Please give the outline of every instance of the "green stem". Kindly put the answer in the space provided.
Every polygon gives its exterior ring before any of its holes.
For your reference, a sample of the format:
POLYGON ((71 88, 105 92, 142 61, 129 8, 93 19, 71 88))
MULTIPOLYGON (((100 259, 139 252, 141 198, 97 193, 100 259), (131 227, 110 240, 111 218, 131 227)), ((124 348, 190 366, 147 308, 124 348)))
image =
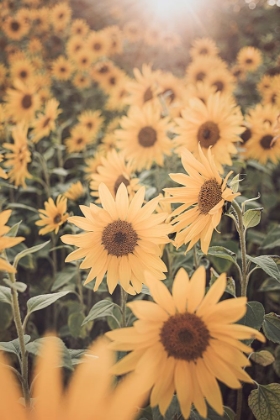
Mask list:
POLYGON ((122 316, 121 325, 122 327, 126 327, 126 311, 127 293, 120 285, 121 291, 121 306, 122 316))
POLYGON ((199 259, 198 257, 196 243, 193 248, 193 260, 195 269, 197 269, 199 266, 199 259))
POLYGON ((243 389, 241 388, 237 390, 237 400, 236 407, 237 405, 235 420, 241 420, 242 418, 242 411, 243 393, 243 389))

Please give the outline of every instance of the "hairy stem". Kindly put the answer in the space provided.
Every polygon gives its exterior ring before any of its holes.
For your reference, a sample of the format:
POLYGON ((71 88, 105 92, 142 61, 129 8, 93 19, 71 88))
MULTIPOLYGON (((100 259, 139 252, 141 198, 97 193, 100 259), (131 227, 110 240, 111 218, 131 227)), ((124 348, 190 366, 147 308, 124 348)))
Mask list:
POLYGON ((121 286, 121 306, 122 316, 121 325, 122 327, 126 327, 126 307, 127 297, 127 293, 121 286))

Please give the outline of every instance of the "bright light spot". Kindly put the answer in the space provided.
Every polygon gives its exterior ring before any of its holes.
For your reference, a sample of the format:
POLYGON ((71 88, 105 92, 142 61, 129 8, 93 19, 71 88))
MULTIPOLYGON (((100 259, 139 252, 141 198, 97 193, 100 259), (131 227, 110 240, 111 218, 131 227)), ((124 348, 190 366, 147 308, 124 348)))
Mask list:
POLYGON ((153 11, 155 17, 157 17, 160 19, 172 19, 177 16, 182 16, 182 14, 187 13, 195 9, 198 9, 198 6, 202 4, 206 0, 147 0, 145 1, 147 9, 153 11))
POLYGON ((277 5, 276 4, 276 0, 268 0, 268 4, 271 6, 277 5))
POLYGON ((256 4, 253 2, 249 4, 249 8, 253 10, 254 8, 255 10, 256 4))
POLYGON ((278 7, 280 7, 280 1, 278 0, 276 4, 277 4, 278 7))

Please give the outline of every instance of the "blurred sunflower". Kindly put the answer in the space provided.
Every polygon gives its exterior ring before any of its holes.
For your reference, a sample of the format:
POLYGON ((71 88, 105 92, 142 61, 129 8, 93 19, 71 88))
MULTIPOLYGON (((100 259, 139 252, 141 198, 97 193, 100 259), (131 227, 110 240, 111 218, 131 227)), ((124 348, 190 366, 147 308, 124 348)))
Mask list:
POLYGON ((71 36, 79 36, 83 38, 86 37, 89 32, 90 29, 89 26, 85 20, 80 18, 76 18, 78 19, 74 19, 71 23, 71 27, 70 30, 71 36))
POLYGON ((123 84, 127 77, 124 71, 116 67, 115 67, 109 72, 111 73, 107 74, 98 80, 99 83, 102 88, 107 94, 111 93, 112 89, 114 89, 118 86, 123 84))
POLYGON ((234 143, 240 140, 239 135, 245 130, 242 126, 243 122, 243 118, 240 110, 231 97, 223 96, 218 92, 209 96, 205 103, 195 98, 190 100, 188 106, 181 111, 182 117, 175 119, 178 125, 174 131, 179 135, 175 139, 176 152, 179 154, 184 147, 197 155, 198 149, 199 143, 206 154, 208 148, 211 147, 214 159, 219 171, 223 172, 223 165, 232 165, 231 155, 238 153, 234 143))
POLYGON ((21 81, 17 79, 14 83, 15 90, 11 88, 7 89, 6 106, 5 104, 7 116, 16 122, 24 121, 29 122, 34 118, 35 112, 39 109, 40 105, 40 100, 39 96, 37 92, 36 86, 32 85, 26 85, 21 81))
POLYGON ((12 136, 15 143, 4 143, 3 146, 11 152, 5 154, 5 158, 4 167, 10 168, 7 174, 9 179, 17 186, 21 186, 26 187, 26 179, 32 178, 31 174, 28 171, 27 165, 31 160, 31 154, 28 148, 27 131, 27 127, 23 123, 19 123, 12 131, 12 136))
POLYGON ((228 95, 232 95, 234 90, 236 87, 235 79, 234 78, 230 71, 225 68, 219 68, 221 69, 216 69, 214 73, 209 73, 205 79, 205 83, 210 85, 213 91, 213 93, 218 92, 222 94, 228 95))
POLYGON ((73 85, 79 89, 85 89, 90 87, 91 85, 91 79, 89 75, 87 73, 83 72, 79 72, 75 74, 72 81, 73 85))
POLYGON ((122 29, 123 30, 124 38, 133 43, 141 40, 143 35, 141 24, 135 21, 130 21, 125 23, 122 29))
POLYGON ((91 65, 93 57, 92 52, 85 47, 84 47, 75 53, 75 59, 73 56, 72 61, 75 62, 76 69, 83 71, 88 71, 91 67, 91 65))
MULTIPOLYGON (((213 89, 210 84, 209 85, 206 81, 202 82, 202 81, 194 84, 190 83, 186 85, 186 92, 184 104, 186 105, 182 108, 184 108, 189 105, 189 100, 193 98, 196 98, 200 100, 205 104, 207 101, 210 95, 213 94, 213 89)), ((180 112, 180 116, 182 116, 181 114, 180 112)))
POLYGON ((40 34, 45 33, 50 30, 50 24, 51 20, 50 15, 50 8, 48 7, 41 7, 37 8, 33 8, 30 10, 30 14, 33 30, 36 35, 40 34))
POLYGON ((234 193, 227 185, 227 181, 232 172, 222 179, 216 167, 210 148, 209 147, 206 157, 199 145, 198 150, 199 160, 197 160, 189 150, 183 149, 181 153, 182 164, 185 170, 189 175, 179 173, 169 174, 172 180, 183 185, 183 187, 165 188, 165 191, 169 193, 172 198, 165 198, 168 203, 183 203, 173 211, 172 216, 173 231, 176 232, 175 244, 177 248, 188 243, 187 252, 200 240, 202 251, 207 254, 213 232, 220 222, 222 216, 224 203, 227 201, 231 202, 240 193, 234 193))
POLYGON ((106 33, 106 37, 108 37, 109 41, 109 48, 107 54, 109 56, 117 54, 121 54, 123 51, 123 34, 119 27, 116 25, 112 25, 114 26, 109 26, 104 29, 104 33, 106 33))
POLYGON ((66 148, 68 153, 79 152, 83 151, 86 147, 88 144, 92 142, 92 136, 87 128, 79 123, 80 124, 76 124, 71 130, 70 133, 70 137, 66 138, 65 141, 66 148))
POLYGON ((50 9, 50 21, 53 27, 55 32, 58 31, 58 32, 65 29, 68 24, 69 24, 71 19, 72 11, 68 3, 66 2, 60 2, 56 4, 50 9))
POLYGON ((70 60, 75 62, 76 60, 76 54, 80 51, 85 48, 84 46, 85 42, 83 38, 81 36, 77 35, 70 37, 67 42, 66 47, 67 54, 70 60))
MULTIPOLYGON (((7 173, 4 171, 2 167, 0 167, 0 178, 7 179, 8 177, 7 173)), ((3 156, 4 155, 0 154, 0 164, 3 160, 3 156)), ((1 122, 1 118, 0 120, 1 122)))
POLYGON ((262 103, 265 104, 271 104, 280 107, 280 75, 277 75, 273 77, 272 82, 270 87, 266 89, 266 90, 262 95, 262 103))
POLYGON ((163 32, 161 35, 161 47, 168 51, 171 51, 175 48, 181 45, 181 38, 178 33, 167 31, 168 32, 163 32))
POLYGON ((101 140, 101 141, 98 146, 98 151, 104 154, 105 155, 110 151, 116 149, 116 144, 117 140, 115 134, 113 133, 106 133, 104 137, 101 140))
POLYGON ((97 167, 102 164, 101 158, 106 154, 103 152, 97 151, 94 156, 85 160, 85 163, 86 165, 84 169, 85 174, 85 178, 88 182, 89 181, 92 179, 92 175, 96 173, 97 171, 97 167))
POLYGON ((142 72, 136 68, 133 71, 135 79, 127 83, 127 89, 130 94, 125 102, 130 105, 135 105, 141 107, 148 102, 158 103, 158 99, 156 93, 156 88, 158 84, 157 80, 160 74, 160 70, 153 71, 149 65, 143 63, 142 68, 142 72))
POLYGON ((27 48, 28 55, 29 54, 32 56, 37 54, 41 54, 43 50, 43 45, 39 38, 35 37, 33 37, 29 40, 27 48))
POLYGON ((117 150, 112 150, 107 153, 106 157, 101 157, 101 165, 96 168, 96 173, 91 176, 90 189, 92 190, 91 195, 95 197, 99 198, 99 192, 98 190, 100 183, 104 183, 108 188, 113 197, 115 198, 118 189, 121 183, 124 183, 128 191, 129 198, 132 198, 137 190, 140 188, 139 179, 133 177, 133 172, 132 168, 130 164, 125 162, 123 154, 115 152, 117 150))
POLYGON ((178 117, 184 104, 186 92, 183 85, 183 81, 172 74, 173 73, 162 72, 158 77, 157 81, 158 83, 156 91, 160 98, 160 102, 162 107, 162 114, 165 115, 169 114, 172 117, 178 117))
POLYGON ((73 70, 73 66, 71 62, 65 57, 61 55, 59 57, 52 62, 52 70, 51 70, 53 78, 57 79, 58 80, 65 80, 63 81, 69 80, 72 74, 73 70))
MULTIPOLYGON (((11 228, 8 226, 6 224, 11 215, 12 211, 13 210, 5 210, 1 212, 0 213, 0 255, 6 249, 13 247, 21 242, 26 239, 23 237, 13 237, 5 236, 9 232, 11 228)), ((9 273, 15 273, 16 269, 4 259, 0 256, 0 271, 5 271, 9 273)))
POLYGON ((85 195, 85 190, 81 182, 79 181, 75 182, 77 183, 72 183, 65 193, 63 194, 66 198, 71 200, 73 201, 77 201, 77 200, 85 195))
POLYGON ((128 77, 124 76, 120 81, 114 88, 110 90, 108 98, 105 107, 110 110, 123 110, 124 107, 126 107, 126 100, 129 94, 129 92, 127 88, 127 84, 130 79, 128 77))
POLYGON ((130 202, 127 189, 122 182, 114 200, 108 188, 102 183, 99 187, 99 196, 103 209, 91 203, 90 207, 79 206, 85 217, 74 216, 69 218, 70 222, 87 232, 75 235, 64 235, 60 238, 64 243, 80 247, 67 256, 67 262, 83 258, 85 259, 80 265, 80 269, 90 269, 85 285, 96 278, 94 289, 96 292, 106 273, 109 292, 112 294, 119 281, 125 292, 132 294, 139 293, 145 280, 144 271, 151 273, 158 281, 165 278, 163 272, 167 270, 165 265, 159 256, 161 252, 159 245, 169 242, 168 235, 171 226, 164 224, 166 214, 152 214, 158 203, 158 198, 156 197, 142 207, 145 194, 145 187, 141 187, 130 202))
POLYGON ((227 67, 226 63, 218 57, 206 56, 200 56, 190 63, 186 69, 186 82, 194 84, 205 80, 207 76, 216 72, 217 70, 224 69, 227 67))
POLYGON ((36 221, 35 224, 38 226, 43 226, 39 231, 39 235, 44 235, 53 231, 57 234, 61 226, 65 223, 68 218, 67 207, 67 199, 63 195, 59 195, 56 200, 56 204, 52 198, 49 198, 44 204, 44 209, 40 209, 38 210, 41 220, 36 221))
POLYGON ((58 116, 62 111, 58 109, 60 103, 54 98, 48 100, 45 106, 44 113, 41 114, 33 121, 32 126, 33 130, 32 131, 32 141, 36 144, 41 138, 49 136, 50 132, 54 130, 56 125, 56 120, 58 116))
POLYGON ((262 54, 260 50, 254 47, 250 46, 246 47, 244 47, 239 50, 237 57, 237 62, 240 67, 246 71, 255 71, 262 63, 262 54))
POLYGON ((149 290, 155 302, 138 300, 127 304, 138 319, 132 327, 118 329, 105 333, 113 341, 109 347, 115 350, 132 351, 114 366, 112 370, 118 376, 130 371, 141 372, 146 375, 151 387, 150 403, 152 407, 158 405, 163 417, 176 391, 182 415, 186 419, 190 417, 192 403, 203 418, 207 417, 207 402, 221 417, 224 411, 221 391, 218 382, 219 381, 234 389, 242 388, 241 382, 254 382, 243 368, 249 366, 250 362, 243 352, 251 353, 253 349, 239 340, 256 339, 264 343, 265 338, 260 332, 252 328, 234 323, 245 315, 247 298, 241 297, 219 302, 226 288, 226 275, 222 273, 205 296, 206 280, 205 268, 201 266, 196 270, 191 279, 183 268, 179 270, 174 280, 171 294, 163 283, 155 281, 152 277, 147 279, 149 290))
POLYGON ((110 74, 115 68, 115 66, 113 62, 109 60, 103 60, 95 63, 94 64, 92 68, 91 75, 92 79, 97 82, 101 84, 103 80, 108 78, 110 74))
POLYGON ((249 140, 244 144, 243 152, 245 159, 254 159, 264 165, 269 161, 270 161, 276 164, 280 161, 280 144, 279 139, 276 138, 275 129, 274 125, 271 125, 267 123, 260 127, 256 127, 255 131, 251 136, 249 140))
POLYGON ((8 16, 2 23, 1 28, 7 37, 14 41, 18 41, 20 40, 27 35, 30 29, 30 27, 24 18, 21 16, 13 15, 15 16, 8 16))
POLYGON ((4 85, 4 84, 7 80, 7 76, 8 70, 6 66, 4 64, 0 63, 0 86, 4 85))
POLYGON ((17 61, 13 61, 10 67, 10 73, 13 80, 18 79, 25 83, 30 83, 34 82, 32 81, 35 71, 31 61, 27 58, 17 61))
POLYGON ((106 32, 100 31, 95 31, 91 30, 86 40, 85 47, 87 49, 92 53, 93 59, 93 60, 97 60, 99 58, 103 56, 106 56, 109 49, 110 43, 108 37, 107 35, 106 37, 106 32))
POLYGON ((266 74, 264 74, 261 78, 257 85, 257 88, 260 94, 263 95, 271 88, 273 83, 274 77, 266 74))
POLYGON ((95 139, 98 133, 99 132, 104 121, 101 111, 97 110, 96 111, 90 110, 84 110, 80 115, 79 113, 78 118, 79 124, 80 126, 86 128, 89 134, 92 139, 95 139))
POLYGON ((208 37, 202 37, 204 38, 199 38, 195 39, 190 50, 190 56, 194 59, 201 56, 209 56, 216 57, 218 54, 218 49, 216 44, 214 40, 208 37))
POLYGON ((136 170, 141 171, 144 169, 150 169, 154 161, 158 166, 163 166, 164 162, 164 156, 171 155, 172 143, 167 134, 172 128, 169 118, 162 118, 158 109, 153 108, 151 104, 145 104, 142 108, 134 106, 129 109, 127 116, 123 116, 120 121, 121 129, 114 131, 118 140, 117 144, 120 150, 123 151, 125 158, 131 162, 136 170))
POLYGON ((146 44, 150 46, 156 46, 160 45, 161 38, 162 32, 160 25, 153 25, 146 28, 144 35, 144 39, 146 44))

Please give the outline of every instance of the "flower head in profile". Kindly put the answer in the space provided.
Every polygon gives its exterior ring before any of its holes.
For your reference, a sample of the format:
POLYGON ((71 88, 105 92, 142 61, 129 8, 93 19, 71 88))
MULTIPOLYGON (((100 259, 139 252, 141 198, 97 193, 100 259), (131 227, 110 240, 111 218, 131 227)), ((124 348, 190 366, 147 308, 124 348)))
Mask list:
POLYGON ((255 329, 234 323, 246 314, 246 297, 235 298, 218 302, 226 289, 226 275, 222 273, 205 296, 206 277, 205 268, 201 266, 195 272, 190 281, 187 272, 182 268, 178 271, 174 281, 171 294, 163 283, 148 277, 147 283, 154 302, 138 300, 127 304, 138 319, 132 327, 118 329, 105 334, 113 341, 110 346, 113 350, 132 351, 117 363, 113 369, 114 374, 120 375, 132 371, 145 373, 150 382, 151 392, 150 398, 151 406, 159 405, 160 412, 164 415, 176 391, 182 413, 185 419, 189 417, 192 403, 202 417, 207 417, 207 402, 218 414, 223 415, 223 405, 222 396, 217 379, 233 389, 241 388, 241 381, 253 382, 243 368, 251 364, 242 352, 250 353, 252 349, 238 340, 255 339, 265 341, 263 335, 255 329))
POLYGON ((80 181, 78 181, 76 182, 71 184, 69 188, 67 190, 63 195, 67 198, 73 201, 77 201, 80 198, 84 196, 86 192, 85 189, 80 181))
POLYGON ((56 200, 56 204, 52 198, 50 198, 44 203, 45 207, 44 209, 39 209, 39 214, 41 219, 34 223, 39 226, 43 226, 39 231, 39 235, 44 235, 55 230, 55 234, 57 234, 59 229, 63 223, 65 223, 68 218, 68 213, 66 212, 67 208, 67 198, 61 195, 59 195, 56 200))
POLYGON ((44 339, 44 344, 40 351, 40 356, 37 360, 34 375, 35 380, 33 390, 34 403, 31 409, 18 402, 21 396, 18 385, 4 357, 0 353, 0 389, 1 395, 0 416, 1 420, 40 420, 44 419, 63 420, 83 419, 100 420, 132 420, 136 418, 138 407, 142 405, 146 397, 144 390, 146 381, 144 375, 131 374, 115 386, 110 370, 114 362, 114 353, 108 349, 108 341, 101 337, 89 347, 71 378, 66 391, 64 389, 61 369, 57 368, 61 365, 62 352, 61 343, 56 337, 48 336, 44 339))
MULTIPOLYGON (((22 237, 12 237, 4 236, 12 229, 8 226, 6 224, 11 215, 12 211, 13 210, 5 210, 0 213, 0 254, 6 249, 10 248, 18 244, 24 240, 26 238, 22 237)), ((0 271, 6 271, 10 273, 15 273, 16 269, 5 260, 2 258, 0 258, 0 271)))
POLYGON ((200 239, 202 251, 207 254, 213 232, 220 222, 223 210, 223 206, 226 201, 230 202, 240 193, 235 193, 226 185, 231 172, 223 180, 219 174, 213 159, 210 148, 206 157, 199 146, 199 161, 194 157, 192 153, 185 149, 182 152, 182 164, 184 168, 189 175, 180 173, 174 174, 170 174, 170 178, 184 186, 164 189, 172 196, 165 199, 172 203, 183 203, 170 214, 174 217, 172 221, 173 227, 176 234, 175 243, 177 247, 189 243, 186 251, 190 250, 200 239))
POLYGON ((153 214, 158 202, 157 197, 143 206, 145 191, 145 187, 140 187, 130 202, 126 186, 122 183, 119 188, 114 199, 109 190, 102 182, 99 187, 99 196, 103 209, 91 203, 89 207, 79 206, 85 217, 74 216, 69 218, 69 222, 86 231, 75 235, 64 235, 60 238, 64 243, 80 247, 66 257, 66 262, 84 258, 79 268, 86 269, 91 269, 84 284, 96 279, 94 288, 96 292, 106 273, 109 292, 113 292, 119 282, 125 291, 131 294, 139 293, 145 280, 143 271, 147 269, 156 279, 161 280, 165 278, 164 272, 168 270, 160 258, 161 252, 159 245, 169 242, 168 235, 171 226, 164 224, 165 214, 153 214))
POLYGON ((58 108, 60 103, 54 98, 48 100, 45 106, 45 111, 35 119, 32 125, 33 127, 32 136, 33 134, 32 140, 35 144, 44 137, 49 135, 55 128, 56 119, 61 112, 58 108))

